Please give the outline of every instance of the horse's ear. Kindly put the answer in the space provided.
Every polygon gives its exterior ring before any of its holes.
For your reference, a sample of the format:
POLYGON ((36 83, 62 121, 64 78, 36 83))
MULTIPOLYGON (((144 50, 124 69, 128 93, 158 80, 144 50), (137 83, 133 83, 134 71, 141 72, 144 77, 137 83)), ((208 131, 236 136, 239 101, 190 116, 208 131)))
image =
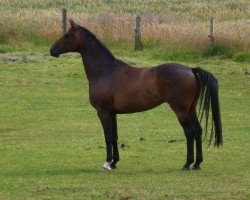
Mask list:
POLYGON ((73 20, 74 19, 69 19, 69 21, 71 25, 72 28, 76 28, 75 29, 80 27, 80 26, 76 24, 73 20))

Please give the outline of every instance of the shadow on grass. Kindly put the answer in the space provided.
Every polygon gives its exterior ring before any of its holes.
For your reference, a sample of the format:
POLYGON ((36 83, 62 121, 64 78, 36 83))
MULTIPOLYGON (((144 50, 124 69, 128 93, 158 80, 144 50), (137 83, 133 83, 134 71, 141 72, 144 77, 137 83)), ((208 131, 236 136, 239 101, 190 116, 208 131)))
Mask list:
POLYGON ((132 176, 137 174, 152 175, 168 174, 175 173, 186 173, 180 170, 182 169, 177 167, 175 168, 168 167, 164 168, 156 168, 154 169, 149 166, 144 167, 135 169, 134 169, 132 165, 130 169, 126 168, 126 170, 121 166, 122 167, 117 166, 119 167, 110 171, 108 170, 104 170, 104 169, 100 167, 96 168, 97 167, 89 168, 79 168, 71 169, 51 170, 47 170, 45 173, 45 175, 70 175, 89 174, 93 174, 97 175, 108 174, 126 175, 130 175, 132 176))
POLYGON ((94 169, 96 168, 91 169, 75 168, 65 168, 63 169, 58 169, 40 170, 31 170, 9 171, 5 173, 1 173, 5 176, 14 176, 12 177, 19 176, 39 176, 64 175, 77 175, 85 173, 89 173, 94 174, 102 173, 102 170, 94 169))
POLYGON ((100 167, 101 168, 92 167, 94 168, 70 168, 58 169, 40 170, 34 171, 36 170, 30 170, 14 171, 3 173, 1 174, 4 176, 12 177, 16 177, 21 176, 19 177, 36 176, 58 176, 63 175, 61 176, 68 175, 72 175, 70 176, 78 175, 91 174, 95 175, 112 174, 131 176, 138 174, 151 175, 167 174, 176 173, 181 173, 181 170, 178 168, 167 168, 159 170, 160 169, 151 169, 150 167, 145 169, 146 168, 140 169, 135 169, 131 168, 131 170, 127 170, 119 169, 119 166, 117 169, 109 171, 105 170, 100 167))

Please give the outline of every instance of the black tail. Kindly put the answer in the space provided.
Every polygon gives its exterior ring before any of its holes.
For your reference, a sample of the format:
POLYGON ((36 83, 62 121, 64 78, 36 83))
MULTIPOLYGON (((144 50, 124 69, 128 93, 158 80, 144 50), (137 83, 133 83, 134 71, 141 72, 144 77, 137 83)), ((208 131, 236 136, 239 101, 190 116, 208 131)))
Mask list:
POLYGON ((214 128, 215 130, 215 145, 219 146, 223 144, 222 137, 222 129, 220 113, 219 101, 218 92, 218 82, 216 78, 210 73, 200 68, 193 68, 192 70, 193 72, 200 84, 200 97, 199 110, 200 124, 202 120, 205 113, 205 120, 206 118, 205 127, 205 136, 206 138, 209 115, 210 107, 211 104, 212 116, 212 125, 210 138, 209 145, 211 144, 214 133, 214 128))

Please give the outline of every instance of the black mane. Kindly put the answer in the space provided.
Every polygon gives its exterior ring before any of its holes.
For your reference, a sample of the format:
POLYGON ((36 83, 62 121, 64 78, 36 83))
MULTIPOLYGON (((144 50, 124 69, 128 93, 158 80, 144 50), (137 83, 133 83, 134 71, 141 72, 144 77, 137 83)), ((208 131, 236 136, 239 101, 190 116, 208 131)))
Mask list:
POLYGON ((86 46, 89 47, 94 50, 93 53, 99 55, 103 55, 107 56, 113 60, 114 61, 117 59, 114 56, 106 46, 95 36, 92 32, 87 29, 83 27, 84 28, 82 28, 85 39, 86 46))

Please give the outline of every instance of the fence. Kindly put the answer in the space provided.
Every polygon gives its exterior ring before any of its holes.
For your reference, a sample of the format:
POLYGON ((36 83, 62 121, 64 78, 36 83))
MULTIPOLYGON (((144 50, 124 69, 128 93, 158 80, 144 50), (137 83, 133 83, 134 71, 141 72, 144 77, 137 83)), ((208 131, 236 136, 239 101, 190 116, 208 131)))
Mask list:
MULTIPOLYGON (((143 49, 142 43, 141 40, 141 18, 139 14, 136 18, 135 37, 135 42, 134 49, 135 51, 139 51, 143 49)), ((210 51, 212 54, 213 49, 215 45, 214 28, 214 17, 211 17, 210 20, 210 35, 207 36, 210 38, 210 51)), ((62 24, 63 36, 67 31, 67 10, 68 9, 64 8, 62 10, 62 24)))

